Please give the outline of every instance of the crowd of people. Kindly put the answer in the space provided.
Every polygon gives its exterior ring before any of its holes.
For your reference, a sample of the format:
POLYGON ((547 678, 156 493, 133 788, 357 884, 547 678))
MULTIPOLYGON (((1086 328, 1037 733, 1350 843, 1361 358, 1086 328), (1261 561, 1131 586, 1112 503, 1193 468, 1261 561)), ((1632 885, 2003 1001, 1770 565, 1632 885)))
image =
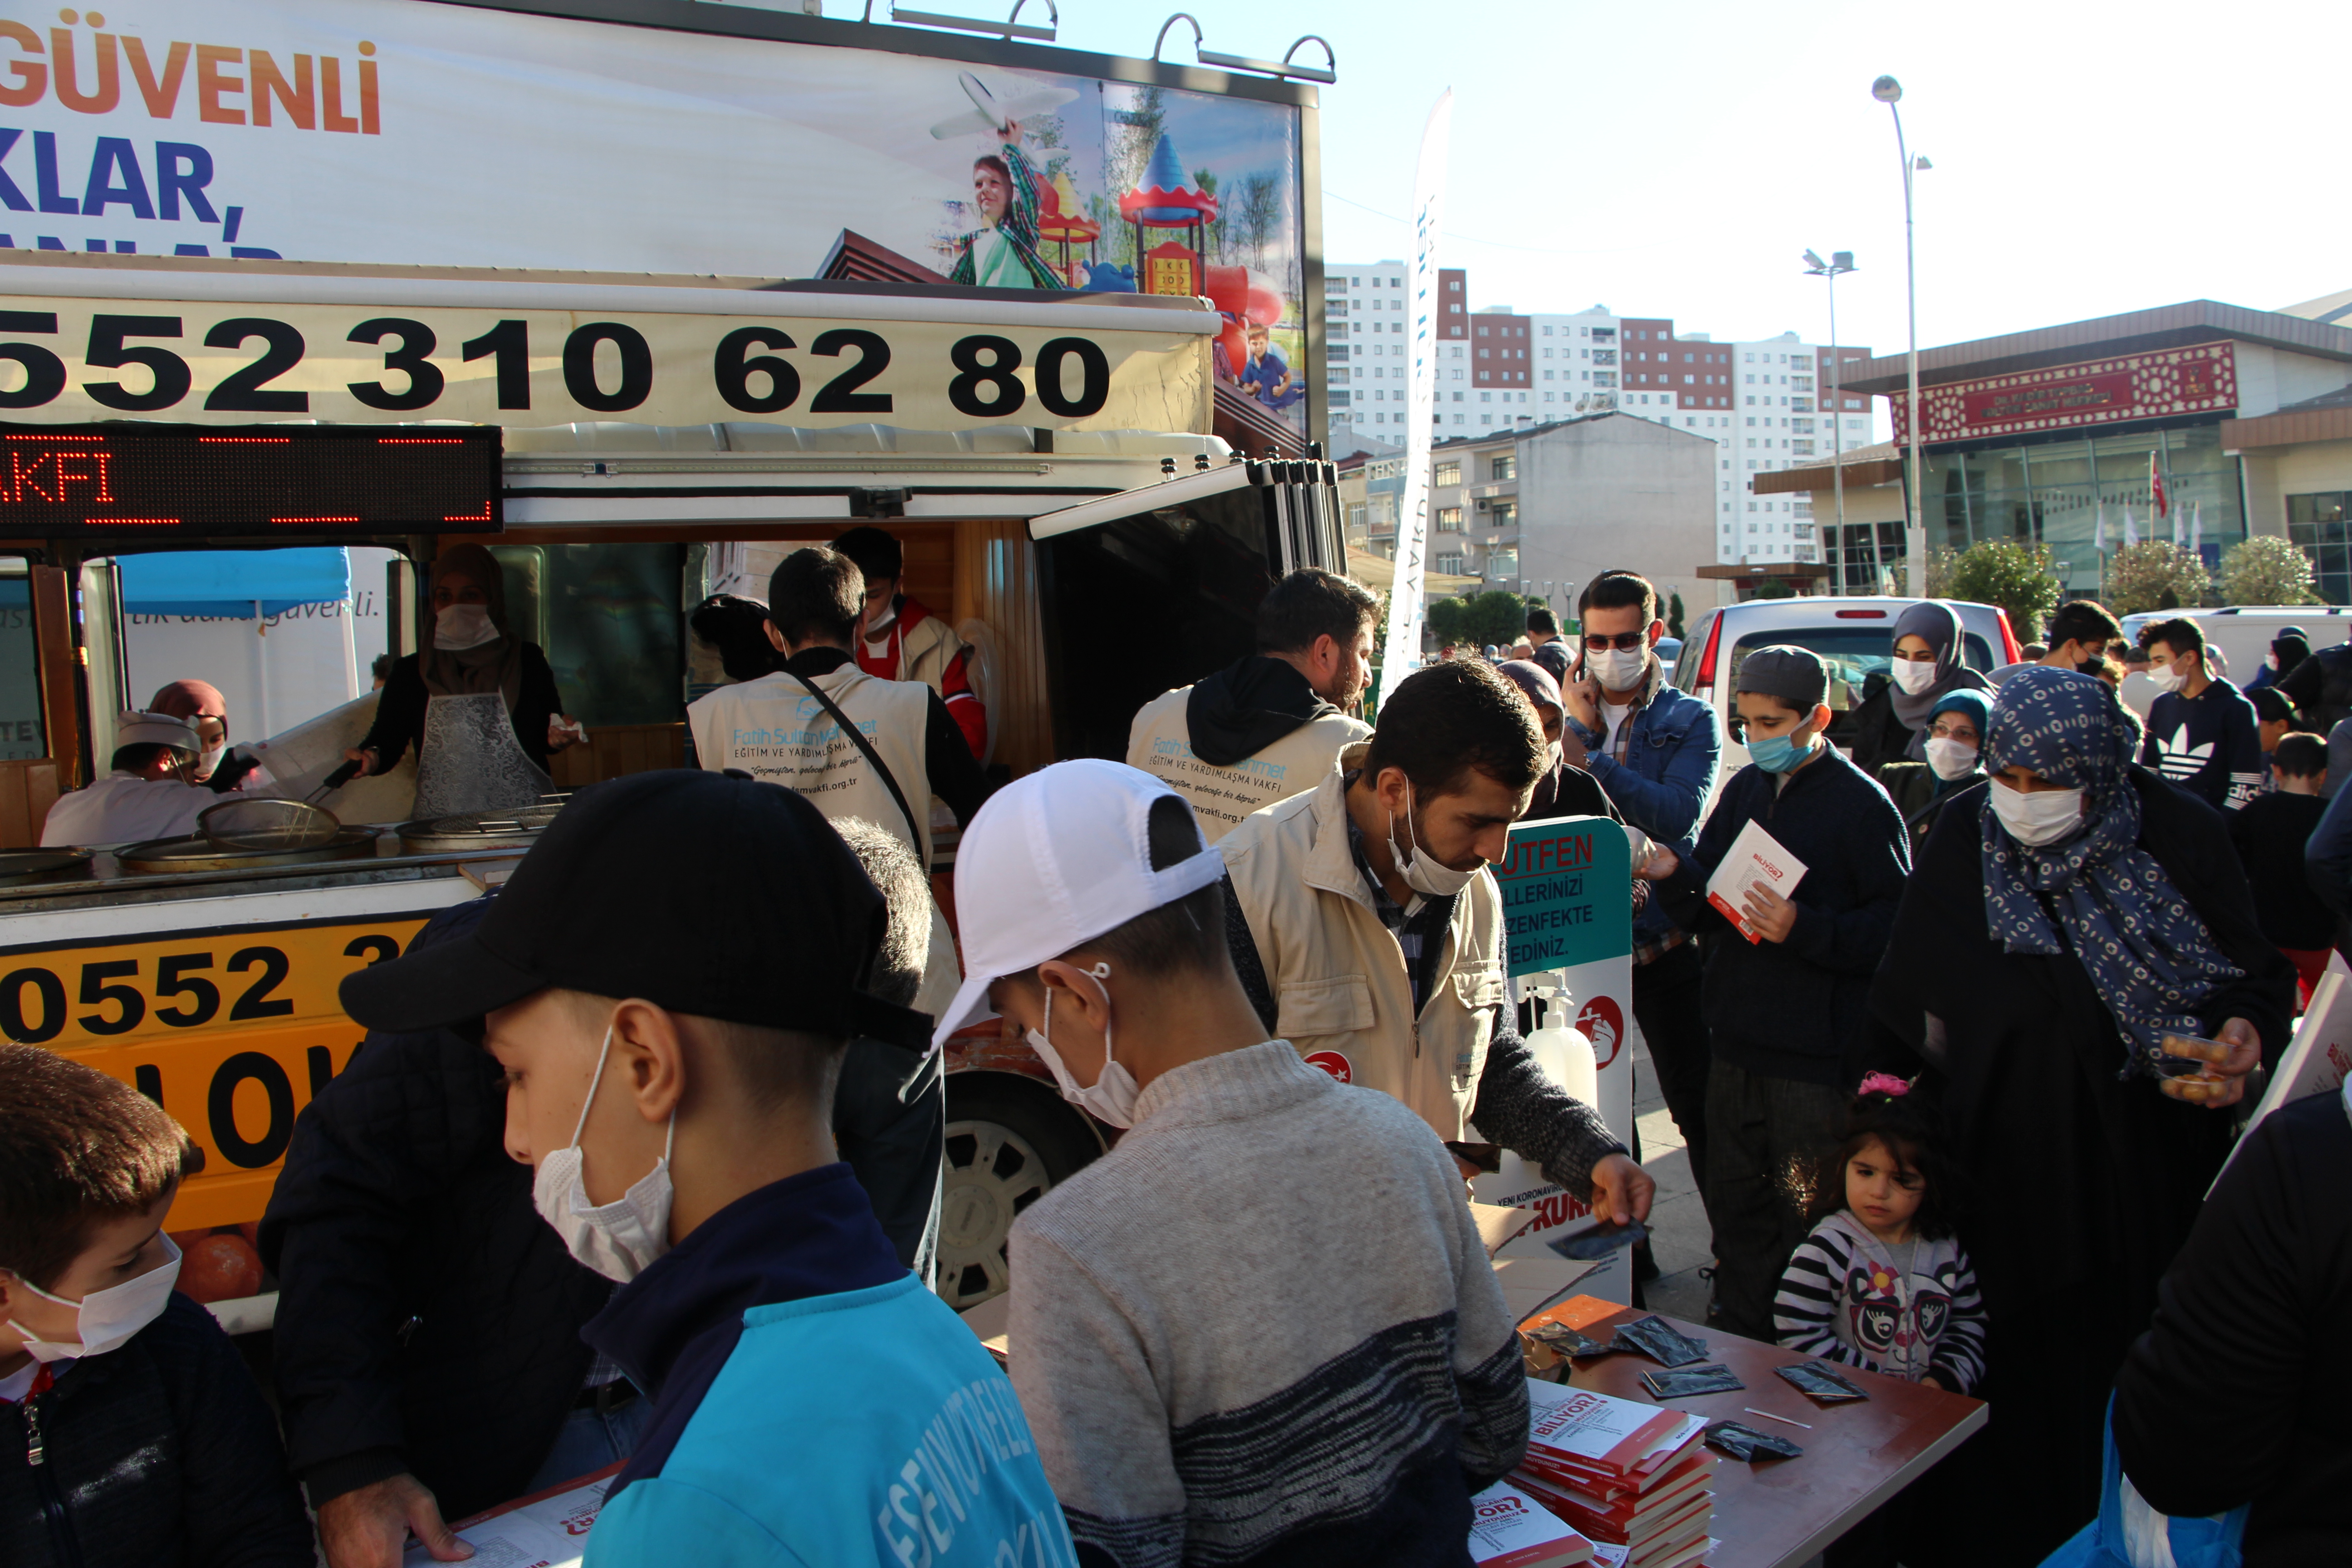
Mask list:
MULTIPOLYGON (((1713 1328, 1990 1401, 1988 1429, 1832 1550, 1836 1563, 2038 1563, 2097 1512, 2107 1430, 2147 1506, 2205 1514, 2248 1505, 2247 1562, 2327 1561, 2352 1547, 2333 1494, 2352 1457, 2298 1366, 2352 1288, 2339 1236, 2352 1123, 2303 1106, 2265 1121, 2217 1187, 2253 1071, 2275 1061, 2352 904, 2352 790, 2327 796, 2329 700, 2352 703, 2352 650, 2309 652, 2246 697, 2219 674, 2191 616, 2149 626, 2139 646, 2156 699, 2134 711, 2112 616, 2088 601, 2062 606, 2030 662, 1976 671, 1951 605, 1907 608, 1842 748, 1828 666, 1795 645, 1736 650, 1729 733, 1750 761, 1727 777, 1716 710, 1670 683, 1654 587, 1614 571, 1584 588, 1572 648, 1548 611, 1530 611, 1525 657, 1433 660, 1360 719, 1379 602, 1331 573, 1292 573, 1258 606, 1255 653, 1140 708, 1124 762, 1071 760, 991 786, 982 712, 952 637, 903 594, 896 542, 873 529, 783 559, 766 601, 712 601, 694 619, 727 671, 688 710, 698 768, 598 784, 567 804, 499 892, 436 916, 401 957, 352 973, 341 1001, 368 1040, 300 1116, 258 1238, 279 1283, 270 1408, 211 1319, 171 1290, 177 1254, 162 1224, 194 1148, 163 1110, 115 1079, 34 1047, 0 1046, 0 1388, 24 1457, 0 1458, 0 1542, 11 1563, 396 1565, 412 1538, 436 1561, 467 1555, 446 1521, 619 1463, 586 1550, 591 1563, 1462 1563, 1472 1494, 1513 1468, 1529 1436, 1520 1342, 1465 1201, 1466 1139, 1510 1149, 1616 1226, 1648 1218, 1655 1188, 1630 1139, 1549 1076, 1520 1033, 1495 879, 1515 821, 1570 813, 1616 818, 1650 841, 1631 889, 1634 1014, 1713 1232, 1713 1328), (1009 1382, 936 1294, 946 1039, 992 1017, 1107 1133, 1108 1151, 1023 1210, 1010 1230, 1009 1382), (1750 829, 1805 866, 1795 886, 1725 903, 1707 886, 1750 829), (954 939, 928 884, 935 809, 959 822, 954 939), (2213 1356, 2240 1373, 2207 1435, 2213 1356)), ((360 751, 372 768, 436 742, 431 700, 474 695, 504 747, 554 738, 561 710, 463 560, 448 571, 454 640, 360 751)))

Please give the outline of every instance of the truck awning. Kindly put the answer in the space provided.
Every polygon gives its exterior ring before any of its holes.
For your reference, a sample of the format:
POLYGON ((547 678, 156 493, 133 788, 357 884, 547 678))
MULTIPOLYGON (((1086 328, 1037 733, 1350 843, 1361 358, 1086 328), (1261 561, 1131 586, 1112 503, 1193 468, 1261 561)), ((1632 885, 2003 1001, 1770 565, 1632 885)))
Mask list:
POLYGON ((349 552, 339 546, 257 551, 163 552, 118 557, 127 613, 247 619, 276 615, 298 605, 343 600, 350 596, 349 552))

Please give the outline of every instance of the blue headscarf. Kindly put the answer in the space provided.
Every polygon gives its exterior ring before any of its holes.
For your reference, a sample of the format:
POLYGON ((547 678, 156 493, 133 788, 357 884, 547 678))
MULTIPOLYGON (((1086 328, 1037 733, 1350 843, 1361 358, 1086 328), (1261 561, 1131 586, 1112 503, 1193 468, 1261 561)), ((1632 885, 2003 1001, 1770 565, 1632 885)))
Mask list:
POLYGON ((2129 773, 2136 732, 2105 681, 2071 670, 2037 666, 2021 671, 2000 689, 1985 749, 1990 771, 2021 765, 2061 787, 2084 789, 2085 827, 2072 837, 2040 848, 2021 845, 2001 825, 1989 796, 1981 810, 1982 861, 1990 932, 2010 952, 2053 955, 2072 949, 2120 1030, 2129 1053, 2123 1076, 2152 1076, 2163 1033, 2202 1034, 2204 1026, 2196 1012, 2220 983, 2242 976, 2150 854, 2138 847, 2143 808, 2129 773))
POLYGON ((1947 712, 1957 712, 1967 718, 1976 730, 1979 750, 1976 772, 1949 780, 1937 778, 1933 795, 1938 796, 1951 790, 1971 786, 1982 777, 1988 753, 1986 747, 1990 727, 1991 702, 1988 693, 1974 689, 1955 689, 1937 700, 1927 716, 1921 735, 1933 727, 1936 718, 1947 712))

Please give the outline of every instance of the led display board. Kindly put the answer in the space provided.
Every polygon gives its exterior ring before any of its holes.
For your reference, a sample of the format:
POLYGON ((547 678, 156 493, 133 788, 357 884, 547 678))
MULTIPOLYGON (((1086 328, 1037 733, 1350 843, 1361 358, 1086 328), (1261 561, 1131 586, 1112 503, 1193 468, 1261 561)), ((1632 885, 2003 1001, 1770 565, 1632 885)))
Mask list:
POLYGON ((499 429, 431 426, 358 427, 161 427, 126 426, 0 426, 0 536, 279 536, 499 531, 501 439, 499 429))

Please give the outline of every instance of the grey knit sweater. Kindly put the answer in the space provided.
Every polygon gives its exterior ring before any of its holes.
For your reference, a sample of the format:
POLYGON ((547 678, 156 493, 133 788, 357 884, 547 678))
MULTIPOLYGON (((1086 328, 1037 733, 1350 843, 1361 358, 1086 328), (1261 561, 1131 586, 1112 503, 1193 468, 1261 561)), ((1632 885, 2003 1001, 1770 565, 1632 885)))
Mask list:
POLYGON ((1391 1096, 1337 1083, 1278 1039, 1179 1068, 1144 1088, 1134 1125, 1112 1152, 1046 1194, 1012 1228, 1011 1373, 1084 1563, 1147 1568, 1181 1564, 1465 1564, 1471 1493, 1510 1470, 1525 1450, 1528 1409, 1516 1335, 1450 1157, 1427 1125, 1391 1096))

